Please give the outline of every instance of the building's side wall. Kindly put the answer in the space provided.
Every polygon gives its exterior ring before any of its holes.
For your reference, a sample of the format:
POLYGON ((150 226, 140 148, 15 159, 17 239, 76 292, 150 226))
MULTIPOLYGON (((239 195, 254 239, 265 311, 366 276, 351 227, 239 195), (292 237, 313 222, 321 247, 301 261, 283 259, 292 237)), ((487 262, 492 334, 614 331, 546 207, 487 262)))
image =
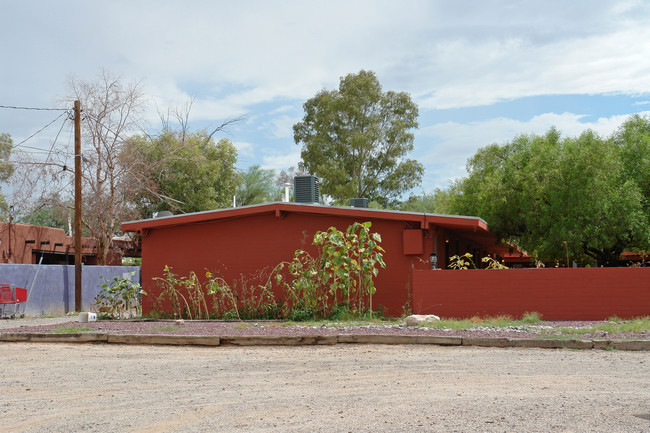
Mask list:
MULTIPOLYGON (((30 290, 28 300, 25 307, 25 315, 57 315, 75 311, 75 267, 71 265, 40 265, 14 264, 0 264, 0 284, 10 284, 30 290)), ((102 277, 109 282, 115 277, 130 277, 135 283, 140 281, 140 267, 114 266, 84 266, 82 272, 82 310, 87 311, 92 311, 92 305, 100 290, 99 285, 103 283, 102 277), (135 272, 134 276, 127 276, 131 272, 135 272)))
MULTIPOLYGON (((203 280, 207 269, 222 276, 228 281, 233 281, 243 275, 248 277, 263 269, 270 269, 283 261, 291 260, 296 249, 314 250, 311 246, 313 235, 320 230, 326 230, 332 225, 343 231, 356 220, 352 218, 326 215, 311 215, 288 212, 277 218, 274 212, 206 223, 186 225, 151 230, 142 237, 142 266, 144 290, 151 294, 145 298, 144 311, 149 312, 155 307, 153 302, 161 290, 152 278, 162 276, 165 265, 172 267, 175 274, 186 277, 193 270, 203 280)), ((404 229, 409 227, 402 221, 372 220, 371 231, 381 233, 387 268, 380 271, 376 281, 377 291, 373 299, 373 306, 381 304, 393 315, 401 315, 403 306, 409 301, 410 269, 422 269, 428 266, 426 262, 429 252, 426 248, 421 256, 404 254, 404 229)))
POLYGON ((413 304, 415 313, 432 314, 449 318, 466 318, 474 316, 487 316, 508 315, 518 318, 526 312, 539 312, 544 320, 603 320, 613 316, 628 318, 650 315, 650 268, 546 268, 542 269, 478 270, 445 270, 429 271, 417 270, 413 272, 413 304))

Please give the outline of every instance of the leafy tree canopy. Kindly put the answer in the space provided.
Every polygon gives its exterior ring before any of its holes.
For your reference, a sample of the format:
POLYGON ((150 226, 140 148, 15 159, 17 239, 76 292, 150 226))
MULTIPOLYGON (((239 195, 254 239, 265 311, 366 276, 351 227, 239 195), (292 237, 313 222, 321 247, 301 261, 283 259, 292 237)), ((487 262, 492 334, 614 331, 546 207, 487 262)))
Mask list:
POLYGON ((637 114, 630 117, 619 129, 613 136, 613 140, 617 147, 620 153, 625 174, 628 180, 633 181, 639 188, 643 197, 643 204, 646 214, 650 221, 650 116, 641 116, 637 114))
POLYGON ((424 192, 420 195, 410 195, 408 199, 402 202, 397 206, 399 210, 411 212, 415 212, 439 214, 452 214, 454 209, 453 203, 459 190, 459 183, 456 182, 447 189, 435 189, 433 193, 428 193, 424 192))
POLYGON ((424 168, 419 162, 405 158, 413 149, 414 135, 412 131, 418 127, 418 109, 408 93, 389 91, 384 93, 374 72, 361 70, 358 74, 350 74, 340 80, 339 90, 323 90, 303 104, 305 114, 302 121, 294 125, 294 139, 297 144, 303 143, 301 155, 302 159, 301 168, 322 178, 321 191, 338 201, 344 201, 350 198, 363 197, 376 201, 384 205, 394 202, 397 197, 420 184, 424 168))
POLYGON ((68 231, 68 229, 74 214, 74 199, 63 200, 58 194, 53 194, 42 198, 40 203, 29 209, 25 215, 22 215, 16 220, 20 223, 46 227, 59 228, 68 231))
POLYGON ((156 212, 167 210, 177 213, 188 213, 215 209, 230 206, 240 177, 235 168, 237 152, 233 144, 227 139, 221 139, 216 143, 206 131, 188 132, 166 130, 156 137, 137 137, 130 142, 121 156, 124 164, 134 167, 128 172, 137 177, 140 187, 134 193, 131 199, 140 210, 143 217, 150 217, 156 212))
POLYGON ((505 240, 515 243, 530 253, 537 252, 541 257, 549 259, 564 257, 567 250, 570 256, 579 261, 595 260, 598 265, 614 265, 625 248, 648 248, 650 244, 650 219, 647 210, 646 176, 636 174, 637 162, 647 160, 646 133, 639 133, 639 119, 632 118, 613 139, 605 139, 588 130, 576 138, 563 138, 554 127, 544 135, 522 135, 503 145, 494 144, 481 149, 467 162, 468 177, 462 180, 451 202, 454 213, 477 215, 485 219, 492 230, 505 240))
POLYGON ((239 184, 237 185, 236 194, 237 205, 242 206, 272 202, 279 197, 279 188, 275 185, 276 179, 276 174, 274 170, 268 169, 262 169, 258 164, 250 167, 245 171, 241 173, 239 184))

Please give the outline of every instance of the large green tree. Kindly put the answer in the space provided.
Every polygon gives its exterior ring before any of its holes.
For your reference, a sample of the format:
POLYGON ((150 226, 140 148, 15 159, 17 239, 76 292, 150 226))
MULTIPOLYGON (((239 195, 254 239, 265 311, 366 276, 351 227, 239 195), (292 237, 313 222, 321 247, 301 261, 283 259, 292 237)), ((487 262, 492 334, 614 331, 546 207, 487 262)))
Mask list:
POLYGON ((156 212, 167 210, 177 213, 187 213, 228 207, 232 202, 240 177, 235 168, 237 152, 233 144, 227 139, 222 139, 215 143, 211 135, 205 131, 194 132, 166 130, 154 137, 139 137, 132 139, 121 156, 124 165, 131 167, 128 173, 136 179, 128 183, 136 183, 140 186, 133 191, 131 198, 144 217, 150 217, 156 212))
MULTIPOLYGON (((0 182, 5 182, 9 179, 13 172, 14 168, 13 164, 10 161, 10 157, 13 146, 13 141, 10 135, 6 133, 0 133, 0 182)), ((0 192, 0 215, 7 211, 7 206, 3 196, 0 192)))
POLYGON ((270 202, 279 197, 279 188, 275 185, 276 177, 275 171, 271 169, 264 169, 258 165, 254 165, 241 173, 240 179, 236 191, 236 200, 238 206, 243 206, 270 202))
POLYGON ((613 137, 614 143, 618 146, 621 156, 626 179, 634 182, 640 190, 644 198, 643 204, 645 212, 650 220, 650 116, 642 116, 637 114, 632 116, 626 120, 613 137))
POLYGON ((297 144, 302 143, 301 168, 322 178, 321 192, 339 201, 355 197, 364 197, 386 205, 394 202, 396 198, 419 184, 424 170, 422 164, 406 157, 413 149, 414 131, 418 126, 418 109, 408 93, 390 91, 384 92, 374 72, 361 70, 358 74, 351 74, 341 78, 338 90, 323 90, 303 104, 305 114, 302 121, 294 125, 294 139, 297 144))
POLYGON ((649 218, 643 207, 647 199, 639 185, 630 175, 625 165, 621 147, 612 140, 603 138, 589 130, 575 138, 562 138, 557 130, 553 128, 543 135, 522 135, 503 145, 491 145, 481 149, 468 162, 468 177, 461 181, 459 193, 454 200, 454 212, 477 215, 485 219, 493 230, 503 239, 515 243, 530 253, 535 252, 545 259, 565 258, 567 253, 578 261, 594 261, 599 265, 615 265, 622 251, 627 248, 648 248, 649 218))

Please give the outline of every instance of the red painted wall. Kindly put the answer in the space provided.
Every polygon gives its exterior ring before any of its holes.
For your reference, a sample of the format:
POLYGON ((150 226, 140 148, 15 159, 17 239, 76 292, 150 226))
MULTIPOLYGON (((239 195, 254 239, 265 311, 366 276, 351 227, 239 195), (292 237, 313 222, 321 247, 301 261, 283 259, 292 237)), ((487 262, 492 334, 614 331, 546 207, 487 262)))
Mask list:
POLYGON ((311 243, 315 232, 334 226, 345 231, 349 225, 356 221, 372 221, 371 231, 380 233, 382 237, 381 245, 386 251, 384 258, 387 269, 381 269, 375 281, 377 290, 373 298, 373 306, 384 305, 390 315, 400 315, 409 298, 409 278, 412 267, 422 269, 427 268, 428 250, 422 256, 404 255, 403 230, 408 226, 402 221, 365 218, 361 220, 353 217, 287 212, 280 219, 272 212, 215 221, 156 228, 147 231, 142 238, 142 272, 143 288, 149 295, 143 298, 143 312, 151 312, 153 299, 161 292, 152 278, 162 277, 165 264, 171 266, 176 275, 187 276, 193 270, 203 279, 206 270, 220 274, 228 281, 239 278, 241 274, 250 275, 264 268, 271 268, 283 261, 291 260, 295 250, 300 248, 312 251, 311 243))
POLYGON ((539 312, 544 320, 603 320, 615 315, 622 318, 630 318, 650 315, 650 268, 545 268, 541 269, 476 270, 439 270, 435 271, 417 270, 413 272, 413 300, 414 312, 418 314, 433 314, 448 318, 468 318, 474 316, 493 316, 504 314, 519 318, 526 312, 539 312))

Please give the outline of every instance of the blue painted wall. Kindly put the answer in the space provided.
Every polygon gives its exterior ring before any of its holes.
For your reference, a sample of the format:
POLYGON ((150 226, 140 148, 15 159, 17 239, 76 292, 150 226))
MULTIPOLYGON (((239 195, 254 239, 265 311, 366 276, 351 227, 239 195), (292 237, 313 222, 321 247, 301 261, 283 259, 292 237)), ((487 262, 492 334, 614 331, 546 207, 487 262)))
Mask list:
MULTIPOLYGON (((16 264, 0 264, 0 284, 11 284, 28 290, 28 300, 25 307, 25 315, 29 316, 50 315, 61 315, 75 311, 75 267, 71 265, 41 265, 39 270, 38 265, 16 264), (29 291, 34 280, 33 289, 29 291)), ((92 311, 91 306, 100 291, 99 285, 103 282, 102 277, 110 282, 115 276, 130 278, 135 282, 140 282, 140 267, 134 266, 84 266, 82 272, 82 311, 92 311), (130 277, 126 274, 136 271, 134 276, 130 277)))

